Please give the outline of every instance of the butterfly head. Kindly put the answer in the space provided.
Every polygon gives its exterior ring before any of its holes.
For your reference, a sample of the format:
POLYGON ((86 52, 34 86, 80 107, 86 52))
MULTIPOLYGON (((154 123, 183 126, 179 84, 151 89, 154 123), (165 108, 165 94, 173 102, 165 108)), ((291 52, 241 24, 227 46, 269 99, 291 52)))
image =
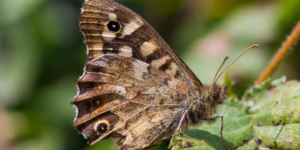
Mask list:
POLYGON ((222 104, 226 97, 226 91, 227 85, 222 86, 216 85, 212 85, 214 86, 204 86, 202 90, 203 90, 203 93, 199 100, 197 104, 200 104, 202 101, 206 106, 208 108, 213 108, 220 104, 222 104))
POLYGON ((222 104, 225 98, 227 85, 224 85, 223 87, 215 85, 213 85, 211 89, 210 89, 208 93, 207 98, 211 101, 218 104, 222 104))
POLYGON ((219 86, 215 84, 213 84, 213 86, 204 85, 201 89, 201 95, 198 99, 197 97, 192 104, 192 107, 190 107, 190 115, 192 119, 191 120, 192 124, 198 124, 203 120, 205 120, 209 118, 212 114, 216 112, 217 108, 217 106, 223 103, 226 97, 226 89, 227 85, 221 86, 219 86))

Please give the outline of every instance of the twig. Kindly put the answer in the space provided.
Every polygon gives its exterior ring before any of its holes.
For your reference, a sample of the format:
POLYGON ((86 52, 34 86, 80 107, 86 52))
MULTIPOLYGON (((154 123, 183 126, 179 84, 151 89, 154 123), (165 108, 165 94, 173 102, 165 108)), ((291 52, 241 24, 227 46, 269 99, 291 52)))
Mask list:
POLYGON ((268 78, 273 75, 273 74, 291 50, 293 45, 295 45, 300 36, 300 20, 297 25, 294 29, 290 35, 282 45, 281 47, 270 62, 269 63, 267 67, 264 70, 259 77, 255 82, 255 85, 257 85, 261 83, 268 78))

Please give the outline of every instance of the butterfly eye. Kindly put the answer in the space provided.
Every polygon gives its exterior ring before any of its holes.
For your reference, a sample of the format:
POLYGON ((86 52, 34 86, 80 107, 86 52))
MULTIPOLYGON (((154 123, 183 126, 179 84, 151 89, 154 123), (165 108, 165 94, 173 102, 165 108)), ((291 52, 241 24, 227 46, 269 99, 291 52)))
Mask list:
POLYGON ((120 24, 119 23, 114 21, 110 21, 107 25, 108 29, 111 31, 116 32, 120 30, 120 24))
POLYGON ((215 89, 214 89, 210 91, 210 95, 212 99, 217 100, 219 97, 219 91, 215 89))

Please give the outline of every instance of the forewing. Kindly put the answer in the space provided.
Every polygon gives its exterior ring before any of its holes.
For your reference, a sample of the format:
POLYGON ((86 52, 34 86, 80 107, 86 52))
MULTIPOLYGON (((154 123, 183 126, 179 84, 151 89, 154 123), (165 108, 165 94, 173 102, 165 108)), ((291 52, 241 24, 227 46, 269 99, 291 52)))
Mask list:
POLYGON ((152 65, 154 67, 180 80, 189 86, 192 94, 198 94, 202 85, 202 84, 198 79, 179 57, 176 55, 168 45, 150 25, 141 17, 129 9, 111 0, 87 0, 83 5, 80 20, 80 28, 85 36, 85 43, 87 46, 87 50, 88 60, 91 60, 105 54, 116 54, 137 59, 152 65), (112 21, 120 24, 120 30, 115 32, 108 29, 108 26, 112 21))

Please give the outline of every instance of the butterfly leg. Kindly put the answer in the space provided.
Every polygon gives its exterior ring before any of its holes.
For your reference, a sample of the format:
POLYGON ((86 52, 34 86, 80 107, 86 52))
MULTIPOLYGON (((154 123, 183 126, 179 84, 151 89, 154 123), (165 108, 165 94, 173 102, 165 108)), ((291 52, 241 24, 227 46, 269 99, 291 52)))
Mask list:
POLYGON ((188 111, 187 109, 182 116, 178 126, 176 130, 172 136, 171 141, 170 139, 170 143, 173 147, 174 145, 173 144, 173 140, 177 132, 179 132, 180 129, 183 121, 184 120, 186 115, 188 111))
POLYGON ((223 134, 223 123, 224 125, 223 120, 223 116, 221 113, 220 115, 212 117, 207 119, 207 121, 214 121, 218 118, 221 117, 221 130, 220 131, 221 137, 223 144, 227 150, 231 150, 231 147, 227 146, 224 139, 223 134))

